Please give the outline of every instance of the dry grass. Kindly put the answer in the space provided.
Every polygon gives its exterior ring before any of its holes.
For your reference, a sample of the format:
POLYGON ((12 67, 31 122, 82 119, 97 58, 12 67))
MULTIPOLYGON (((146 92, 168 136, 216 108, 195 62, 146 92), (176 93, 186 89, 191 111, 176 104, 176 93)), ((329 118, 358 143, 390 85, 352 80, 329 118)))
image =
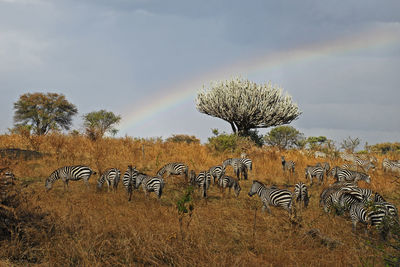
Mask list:
MULTIPOLYGON (((142 191, 135 191, 132 202, 128 202, 124 188, 120 185, 117 193, 96 192, 95 185, 96 176, 90 179, 91 187, 87 190, 82 181, 71 182, 69 192, 64 192, 62 182, 58 180, 49 194, 44 191, 44 179, 55 169, 63 165, 86 164, 98 171, 103 171, 109 167, 118 167, 124 173, 129 163, 152 175, 165 163, 172 161, 183 161, 197 172, 221 163, 226 158, 239 155, 218 155, 208 151, 206 147, 198 144, 184 144, 136 141, 130 138, 108 139, 93 143, 84 138, 59 135, 32 138, 3 135, 0 139, 0 147, 31 149, 35 148, 49 156, 31 161, 10 161, 2 163, 10 165, 19 179, 21 191, 15 203, 15 213, 0 209, 3 224, 8 225, 8 232, 2 234, 0 256, 3 264, 17 265, 96 266, 152 265, 239 266, 302 266, 306 265, 331 266, 376 264, 383 265, 382 255, 366 243, 367 237, 360 228, 359 236, 352 234, 350 221, 342 217, 325 214, 318 205, 319 195, 324 186, 313 186, 310 190, 312 195, 309 208, 298 214, 297 225, 291 223, 283 210, 272 208, 272 216, 260 211, 261 203, 258 197, 249 198, 247 194, 253 178, 269 184, 283 185, 305 180, 303 170, 306 164, 317 163, 316 159, 305 157, 295 152, 285 152, 286 159, 296 161, 296 175, 287 178, 282 172, 279 151, 253 148, 247 153, 254 163, 254 169, 249 173, 250 181, 241 181, 242 190, 239 198, 226 194, 224 198, 216 187, 211 187, 208 200, 201 199, 199 191, 194 193, 194 211, 189 226, 183 228, 185 236, 181 235, 176 204, 184 193, 186 186, 180 177, 166 178, 166 188, 160 201, 152 193, 147 200, 142 191), (336 246, 329 246, 305 233, 311 229, 319 229, 320 234, 338 242, 336 246)), ((396 194, 397 187, 390 175, 378 170, 372 173, 372 185, 360 184, 381 193, 397 206, 399 201, 396 194)))

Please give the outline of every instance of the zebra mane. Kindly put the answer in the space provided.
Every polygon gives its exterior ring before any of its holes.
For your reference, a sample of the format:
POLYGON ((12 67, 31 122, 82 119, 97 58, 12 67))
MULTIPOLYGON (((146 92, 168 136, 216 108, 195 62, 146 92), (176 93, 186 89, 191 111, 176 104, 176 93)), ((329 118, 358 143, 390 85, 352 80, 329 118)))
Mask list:
POLYGON ((267 188, 265 184, 257 180, 253 180, 253 184, 256 183, 257 183, 266 188, 267 188))

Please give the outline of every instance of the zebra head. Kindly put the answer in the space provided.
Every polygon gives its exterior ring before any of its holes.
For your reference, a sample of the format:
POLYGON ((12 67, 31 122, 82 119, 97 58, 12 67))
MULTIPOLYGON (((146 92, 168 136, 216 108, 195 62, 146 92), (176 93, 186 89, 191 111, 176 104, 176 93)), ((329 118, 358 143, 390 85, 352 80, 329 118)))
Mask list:
POLYGON ((258 193, 258 192, 261 187, 262 187, 266 188, 265 187, 262 183, 256 180, 254 180, 252 185, 248 194, 250 197, 257 193, 258 193))
POLYGON ((45 185, 46 191, 49 191, 52 187, 52 183, 50 177, 47 179, 46 178, 45 185))
POLYGON ((225 159, 227 160, 223 161, 222 165, 225 169, 226 167, 226 166, 230 165, 232 160, 232 158, 228 158, 230 159, 225 159))
POLYGON ((241 190, 241 188, 238 182, 234 185, 234 189, 236 196, 237 197, 238 197, 241 190))

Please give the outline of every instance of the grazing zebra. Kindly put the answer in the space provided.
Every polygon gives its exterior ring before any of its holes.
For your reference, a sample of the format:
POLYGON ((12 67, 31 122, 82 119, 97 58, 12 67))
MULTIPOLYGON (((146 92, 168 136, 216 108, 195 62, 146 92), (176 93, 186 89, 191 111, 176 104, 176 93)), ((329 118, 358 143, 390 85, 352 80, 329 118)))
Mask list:
POLYGON ((232 177, 224 175, 218 179, 218 185, 220 186, 221 190, 224 190, 225 192, 225 188, 229 188, 229 195, 232 187, 234 189, 236 196, 237 197, 238 197, 241 190, 240 184, 239 184, 238 180, 237 180, 232 177))
POLYGON ((392 217, 394 219, 398 222, 399 222, 398 211, 396 207, 396 206, 391 203, 386 201, 380 194, 376 192, 374 196, 374 202, 376 203, 380 203, 386 207, 388 209, 389 213, 392 217))
POLYGON ((307 208, 309 201, 308 191, 307 187, 304 183, 300 182, 296 184, 295 183, 294 192, 294 197, 296 200, 296 202, 302 202, 304 203, 304 207, 307 208))
POLYGON ((400 163, 397 161, 393 161, 386 158, 385 158, 382 163, 382 165, 384 172, 389 171, 396 173, 400 173, 400 163))
POLYGON ((215 184, 216 179, 217 181, 224 175, 226 170, 225 166, 219 165, 216 166, 214 166, 209 169, 210 175, 212 176, 213 180, 213 184, 215 184))
POLYGON ((358 202, 366 203, 371 200, 370 199, 372 194, 372 190, 364 188, 353 187, 353 188, 342 189, 342 192, 344 192, 340 197, 339 204, 340 208, 345 211, 349 210, 349 209, 353 203, 358 202))
POLYGON ((319 205, 324 207, 325 212, 329 211, 332 205, 333 205, 337 206, 339 202, 341 194, 352 189, 357 187, 354 183, 346 182, 335 182, 330 186, 326 188, 321 192, 320 197, 319 205))
POLYGON ((69 188, 68 187, 68 183, 70 180, 75 181, 83 179, 87 187, 89 186, 88 181, 90 177, 93 174, 97 174, 91 168, 87 166, 78 165, 76 166, 68 166, 62 167, 56 170, 46 179, 45 184, 47 191, 51 189, 53 184, 56 180, 61 179, 64 183, 64 191, 69 188))
POLYGON ((308 179, 306 178, 310 179, 311 187, 313 183, 313 177, 316 177, 319 181, 319 183, 323 182, 323 179, 325 171, 323 167, 319 165, 315 166, 310 166, 308 165, 305 169, 305 178, 308 179))
POLYGON ((141 184, 144 191, 147 197, 149 192, 155 192, 158 198, 160 199, 162 194, 163 189, 165 185, 163 178, 160 176, 153 177, 142 173, 137 173, 135 187, 138 188, 141 184))
POLYGON ((368 174, 360 172, 344 169, 341 168, 337 166, 333 168, 332 167, 331 174, 332 176, 338 180, 336 181, 342 182, 340 181, 352 182, 356 182, 360 180, 362 180, 368 183, 370 183, 370 177, 368 174))
POLYGON ((284 172, 287 170, 293 174, 294 174, 295 170, 295 162, 290 160, 288 161, 285 160, 284 156, 281 156, 282 167, 284 172))
POLYGON ((356 230, 356 226, 358 222, 363 222, 361 223, 369 225, 368 224, 372 226, 377 226, 381 225, 385 217, 386 218, 389 214, 387 208, 379 203, 374 203, 370 212, 363 202, 355 202, 355 203, 351 205, 349 213, 350 213, 350 217, 352 222, 352 229, 354 233, 356 230))
POLYGON ((136 188, 136 178, 139 172, 138 171, 136 168, 137 167, 132 167, 132 165, 129 165, 128 168, 124 174, 122 181, 123 184, 126 189, 128 196, 128 201, 131 201, 133 190, 134 189, 136 188))
POLYGON ((323 168, 325 172, 327 178, 329 176, 330 166, 331 165, 327 162, 323 162, 322 165, 323 168))
POLYGON ((357 166, 358 166, 363 170, 366 172, 368 172, 370 168, 375 169, 375 165, 369 160, 364 160, 358 157, 355 157, 354 162, 357 166))
POLYGON ((157 176, 159 176, 163 177, 164 174, 167 173, 167 177, 171 175, 180 175, 184 174, 185 176, 185 180, 189 179, 188 178, 188 166, 183 163, 177 162, 172 162, 174 163, 169 163, 164 166, 157 172, 157 176))
POLYGON ((205 198, 207 197, 207 191, 210 185, 211 181, 211 176, 210 172, 206 171, 198 172, 200 173, 196 176, 195 172, 192 170, 190 174, 191 184, 198 187, 202 190, 202 197, 205 198))
POLYGON ((121 173, 119 169, 115 168, 110 168, 104 172, 98 180, 98 184, 97 186, 100 190, 104 182, 106 182, 108 186, 108 192, 110 189, 111 186, 115 192, 117 189, 120 178, 121 173))
POLYGON ((270 215, 271 211, 269 205, 280 207, 284 208, 288 212, 290 217, 292 210, 292 193, 289 191, 284 189, 280 189, 273 187, 268 188, 262 183, 256 180, 254 180, 251 188, 248 194, 251 198, 254 194, 258 194, 263 204, 262 211, 264 212, 266 208, 270 215))
POLYGON ((242 173, 242 178, 244 175, 244 179, 247 180, 247 170, 252 170, 252 163, 251 159, 247 158, 229 158, 224 161, 222 165, 225 167, 229 165, 231 165, 233 168, 234 172, 239 180, 240 178, 240 173, 242 173))

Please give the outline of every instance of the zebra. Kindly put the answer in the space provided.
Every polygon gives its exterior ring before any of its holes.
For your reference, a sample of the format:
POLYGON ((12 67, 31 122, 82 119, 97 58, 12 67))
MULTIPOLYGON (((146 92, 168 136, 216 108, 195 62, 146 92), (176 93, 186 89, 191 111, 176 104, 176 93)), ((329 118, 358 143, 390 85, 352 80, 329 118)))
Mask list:
POLYGON ((322 165, 323 168, 325 172, 327 178, 329 176, 330 166, 331 165, 327 162, 323 162, 322 165))
POLYGON ((15 181, 16 179, 12 171, 7 166, 6 168, 0 169, 0 196, 1 200, 0 202, 2 202, 6 201, 7 198, 9 193, 14 185, 15 185, 15 181))
POLYGON ((132 165, 129 165, 128 168, 124 174, 123 179, 122 177, 122 182, 127 192, 128 196, 128 201, 131 201, 133 190, 134 189, 136 188, 137 190, 136 183, 136 179, 139 172, 138 171, 136 168, 137 167, 132 167, 132 165))
POLYGON ((56 170, 46 179, 45 183, 45 187, 48 191, 52 188, 52 184, 57 180, 61 178, 64 183, 64 192, 67 188, 68 191, 68 183, 70 180, 75 181, 83 179, 87 187, 89 186, 88 180, 92 174, 96 174, 97 173, 90 168, 91 167, 81 165, 77 165, 75 166, 65 166, 60 168, 56 170))
POLYGON ((399 222, 398 211, 396 207, 396 206, 391 203, 386 201, 379 193, 375 192, 373 201, 375 202, 373 203, 380 203, 386 207, 388 209, 389 213, 392 217, 394 219, 398 222, 399 222))
POLYGON ((205 171, 199 172, 200 173, 196 176, 195 172, 192 170, 190 174, 191 184, 198 187, 202 190, 202 197, 205 198, 207 197, 207 191, 211 182, 211 175, 209 171, 205 171))
POLYGON ((180 175, 184 174, 185 175, 185 179, 187 182, 188 176, 188 166, 183 163, 179 162, 172 162, 174 163, 169 163, 165 165, 157 172, 157 176, 163 177, 164 174, 167 173, 167 177, 171 175, 180 175))
POLYGON ((248 158, 228 158, 230 159, 226 159, 222 164, 222 166, 227 167, 225 166, 231 165, 233 168, 234 172, 236 175, 239 180, 240 178, 240 173, 242 173, 242 178, 244 175, 244 179, 246 180, 248 179, 247 174, 247 170, 252 170, 252 160, 248 158))
POLYGON ((224 175, 226 170, 225 166, 221 165, 217 165, 210 168, 209 171, 213 179, 213 184, 215 184, 216 179, 217 181, 224 175))
POLYGON ((348 163, 344 163, 346 164, 342 164, 340 167, 340 168, 353 171, 357 171, 358 168, 356 164, 348 163))
POLYGON ((121 173, 119 169, 115 168, 110 168, 104 172, 98 180, 98 183, 97 188, 100 190, 104 182, 106 182, 108 186, 108 192, 111 186, 115 192, 117 189, 120 178, 121 173))
POLYGON ((384 220, 389 214, 387 208, 383 205, 379 203, 374 203, 370 211, 369 210, 365 205, 364 203, 360 202, 355 202, 355 203, 351 205, 349 213, 350 213, 350 217, 352 222, 352 229, 354 233, 356 230, 356 226, 358 222, 363 222, 361 223, 369 225, 374 226, 378 226, 382 224, 384 220))
POLYGON ((382 167, 384 171, 384 172, 389 171, 397 173, 400 173, 400 162, 396 161, 388 160, 390 159, 385 158, 382 163, 382 167))
POLYGON ((347 188, 347 192, 345 188, 341 190, 345 192, 340 196, 339 204, 340 208, 344 210, 345 211, 349 210, 349 209, 353 203, 357 202, 361 202, 365 204, 369 201, 370 201, 372 193, 372 190, 364 188, 352 187, 354 188, 347 188))
POLYGON ((138 188, 141 184, 144 191, 147 197, 149 192, 155 192, 158 198, 160 199, 162 194, 163 189, 165 185, 163 178, 160 176, 153 177, 142 173, 137 173, 135 187, 138 188))
POLYGON ((307 186, 304 183, 300 182, 296 184, 295 183, 294 192, 294 197, 296 200, 296 202, 303 202, 305 208, 307 208, 309 202, 309 198, 307 186))
POLYGON ((287 170, 293 174, 294 174, 295 170, 295 162, 290 160, 288 161, 285 160, 284 156, 281 156, 282 167, 284 172, 287 170))
POLYGON ((315 166, 310 166, 308 165, 305 169, 305 178, 311 179, 310 180, 311 186, 313 183, 313 177, 316 177, 319 181, 319 183, 323 182, 323 179, 325 171, 323 167, 319 165, 315 166))
POLYGON ((366 172, 368 172, 370 168, 375 169, 375 165, 369 160, 364 160, 358 157, 355 157, 354 162, 357 166, 358 166, 363 170, 366 172))
POLYGON ((287 190, 274 187, 267 188, 264 184, 256 180, 254 180, 250 190, 248 194, 251 198, 254 194, 258 194, 263 204, 262 211, 263 213, 267 208, 268 213, 271 214, 271 211, 269 205, 281 207, 287 211, 290 217, 292 210, 292 193, 287 190))
POLYGON ((350 182, 336 182, 330 186, 326 188, 321 192, 320 197, 319 205, 323 207, 325 212, 328 212, 332 206, 338 207, 339 206, 340 196, 345 192, 351 191, 353 189, 357 188, 357 187, 354 183, 350 182))
POLYGON ((238 197, 241 190, 240 184, 239 184, 238 180, 234 179, 235 178, 228 176, 224 175, 218 179, 218 185, 220 186, 221 190, 224 190, 225 192, 225 188, 229 188, 229 195, 232 187, 233 188, 237 197, 238 197))
POLYGON ((339 156, 340 158, 346 161, 354 162, 355 156, 352 154, 345 153, 341 153, 339 156))
POLYGON ((341 168, 337 166, 333 168, 332 167, 331 174, 332 176, 338 180, 336 181, 358 182, 356 181, 362 180, 368 183, 370 183, 370 177, 368 174, 360 172, 344 169, 341 168))

